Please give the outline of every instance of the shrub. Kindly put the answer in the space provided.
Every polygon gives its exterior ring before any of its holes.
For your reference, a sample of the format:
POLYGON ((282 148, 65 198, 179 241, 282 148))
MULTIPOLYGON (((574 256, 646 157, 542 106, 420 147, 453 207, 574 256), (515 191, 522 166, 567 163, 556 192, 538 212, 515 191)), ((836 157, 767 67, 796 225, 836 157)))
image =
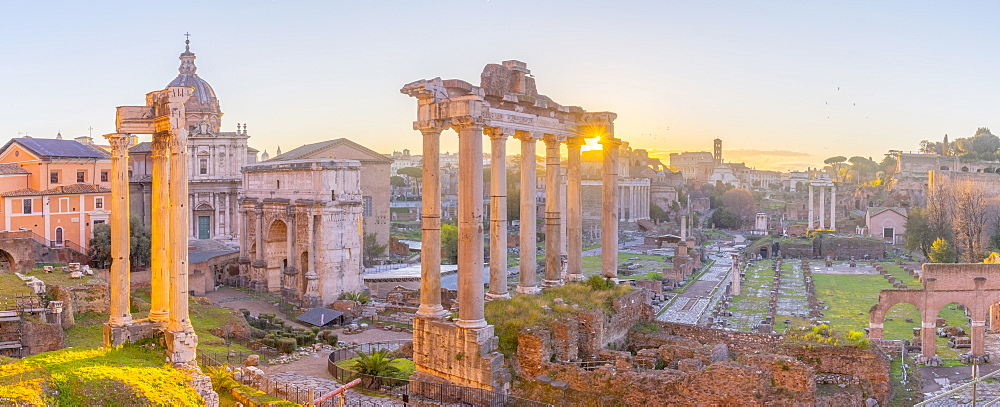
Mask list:
POLYGON ((316 326, 315 326, 311 328, 311 329, 314 334, 318 334, 321 330, 321 328, 316 326))
POLYGON ((285 353, 289 353, 294 352, 297 347, 297 342, 295 338, 283 338, 277 341, 277 347, 278 351, 285 353))
POLYGON ((606 279, 600 275, 592 275, 587 279, 586 283, 594 290, 608 290, 612 289, 615 285, 615 283, 609 279, 606 279))
POLYGON ((325 339, 326 343, 332 346, 337 346, 338 342, 338 335, 337 335, 331 331, 326 331, 330 333, 326 335, 325 339))

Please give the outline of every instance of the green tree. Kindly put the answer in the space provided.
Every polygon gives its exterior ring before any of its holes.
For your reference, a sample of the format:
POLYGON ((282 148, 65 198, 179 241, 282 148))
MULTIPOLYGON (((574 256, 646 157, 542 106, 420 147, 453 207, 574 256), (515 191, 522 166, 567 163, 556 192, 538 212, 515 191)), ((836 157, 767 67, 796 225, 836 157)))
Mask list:
POLYGON ((404 177, 397 175, 395 175, 390 177, 390 185, 393 187, 405 187, 406 185, 405 178, 402 178, 404 177))
POLYGON ((843 156, 833 156, 835 157, 830 157, 824 160, 824 163, 828 165, 833 165, 841 163, 847 161, 847 158, 843 156))
MULTIPOLYGON (((130 225, 130 267, 133 269, 149 264, 151 253, 151 233, 148 227, 144 226, 137 217, 131 217, 129 221, 130 225)), ((111 229, 108 223, 94 225, 93 236, 89 243, 88 255, 93 263, 103 266, 110 265, 112 261, 111 252, 111 229)))
POLYGON ((364 246, 363 249, 363 258, 365 267, 370 267, 374 265, 376 261, 386 257, 387 245, 385 244, 379 244, 377 236, 375 233, 365 233, 363 241, 364 246))
POLYGON ((400 369, 392 364, 395 359, 391 357, 391 351, 387 349, 383 349, 373 351, 368 354, 356 350, 357 356, 352 367, 353 370, 363 375, 361 385, 369 389, 377 389, 384 385, 394 382, 396 378, 402 378, 403 373, 400 369))
POLYGON ((957 261, 956 254, 946 240, 938 237, 933 243, 929 255, 930 262, 935 263, 954 263, 957 261))
POLYGON ((441 248, 442 264, 457 264, 458 248, 458 238, 457 225, 450 223, 446 223, 441 225, 441 248))
POLYGON ((913 208, 907 215, 907 219, 905 225, 905 231, 904 235, 906 239, 905 247, 910 251, 919 250, 923 254, 925 258, 929 258, 929 252, 933 243, 938 238, 926 216, 925 212, 919 208, 913 208))
POLYGON ((732 211, 727 208, 723 207, 714 210, 710 219, 710 222, 714 224, 716 228, 729 229, 738 229, 742 223, 741 219, 732 211))
POLYGON ((412 178, 418 179, 422 178, 422 169, 418 167, 405 167, 397 170, 397 174, 404 175, 408 176, 412 178))
POLYGON ((650 208, 649 210, 650 218, 656 221, 667 221, 669 218, 668 213, 662 208, 658 205, 650 201, 650 208))
POLYGON ((738 218, 738 223, 736 228, 742 227, 746 222, 750 222, 754 217, 757 211, 757 205, 751 192, 746 189, 740 188, 727 190, 722 196, 722 206, 738 218))

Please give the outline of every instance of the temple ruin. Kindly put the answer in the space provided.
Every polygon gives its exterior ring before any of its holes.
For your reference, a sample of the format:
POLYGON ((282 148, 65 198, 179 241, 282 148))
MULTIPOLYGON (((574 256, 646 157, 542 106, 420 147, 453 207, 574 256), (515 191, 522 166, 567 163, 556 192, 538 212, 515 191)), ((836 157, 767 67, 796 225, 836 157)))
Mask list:
MULTIPOLYGON (((417 119, 412 126, 423 135, 423 173, 421 284, 420 304, 414 323, 414 359, 419 377, 449 381, 473 387, 503 389, 509 381, 509 374, 503 368, 503 355, 496 351, 497 341, 493 328, 484 318, 483 227, 483 134, 491 139, 491 229, 489 295, 492 299, 508 297, 506 263, 496 259, 506 259, 506 214, 505 142, 511 135, 521 142, 521 168, 534 168, 537 140, 545 143, 546 180, 545 231, 546 241, 544 278, 537 282, 535 222, 522 222, 520 236, 520 280, 515 292, 526 295, 538 294, 541 287, 562 285, 565 281, 582 281, 581 147, 587 138, 600 138, 604 154, 602 185, 602 276, 613 281, 617 277, 619 147, 622 141, 614 137, 613 123, 617 114, 610 112, 588 112, 579 107, 560 105, 536 91, 534 79, 523 62, 511 60, 485 66, 479 87, 462 80, 437 78, 416 81, 403 86, 401 92, 417 99, 417 119), (458 271, 459 314, 457 321, 451 321, 441 303, 440 284, 441 212, 439 156, 441 132, 454 129, 459 136, 458 271), (559 202, 560 147, 563 142, 568 146, 566 257, 562 255, 562 222, 559 202)), ((521 171, 521 215, 523 219, 536 219, 534 171, 521 171)))
POLYGON ((180 86, 170 86, 165 89, 146 94, 146 106, 126 106, 117 108, 116 133, 106 135, 112 149, 111 255, 113 260, 110 273, 110 317, 104 328, 104 346, 115 346, 147 337, 158 331, 164 334, 169 360, 174 363, 187 363, 196 360, 197 337, 190 321, 188 307, 188 234, 190 219, 188 208, 188 152, 187 143, 188 129, 184 103, 192 96, 193 88, 180 86), (128 148, 133 134, 152 134, 152 160, 151 279, 151 309, 147 320, 133 320, 130 311, 130 250, 128 148))

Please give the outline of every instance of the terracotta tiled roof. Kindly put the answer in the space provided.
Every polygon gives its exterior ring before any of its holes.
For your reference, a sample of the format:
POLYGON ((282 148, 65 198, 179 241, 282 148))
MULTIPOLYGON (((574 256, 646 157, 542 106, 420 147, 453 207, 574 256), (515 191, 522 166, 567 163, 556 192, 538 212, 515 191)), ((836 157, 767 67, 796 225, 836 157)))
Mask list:
POLYGON ((15 164, 10 164, 4 163, 0 165, 0 175, 23 174, 31 174, 28 171, 15 164))
MULTIPOLYGON (((312 155, 315 153, 328 147, 344 144, 371 157, 362 161, 380 161, 391 162, 390 158, 386 156, 350 140, 345 138, 338 139, 325 141, 301 146, 289 151, 271 158, 269 161, 279 161, 294 160, 312 158, 322 158, 312 155)), ((341 157, 331 157, 335 159, 341 157)))
POLYGON ((62 186, 42 191, 29 188, 6 192, 7 193, 0 194, 5 197, 22 196, 55 195, 75 194, 96 193, 109 193, 111 188, 96 185, 86 184, 72 184, 70 185, 62 186))
POLYGON ((141 142, 129 148, 129 153, 147 153, 151 152, 151 142, 141 142))
POLYGON ((83 144, 74 140, 31 138, 26 137, 24 138, 12 138, 0 151, 6 150, 8 146, 16 142, 20 144, 40 157, 93 158, 100 159, 111 157, 109 153, 101 149, 94 146, 83 144))

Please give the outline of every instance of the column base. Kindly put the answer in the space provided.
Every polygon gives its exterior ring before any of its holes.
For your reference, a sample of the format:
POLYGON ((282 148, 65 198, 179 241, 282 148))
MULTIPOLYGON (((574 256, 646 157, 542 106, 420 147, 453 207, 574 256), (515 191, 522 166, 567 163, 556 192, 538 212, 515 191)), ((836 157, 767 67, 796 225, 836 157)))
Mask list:
POLYGON ((321 297, 317 294, 312 293, 308 293, 303 296, 302 303, 303 308, 312 308, 321 306, 321 297))
POLYGON ((251 291, 262 292, 268 292, 267 280, 252 280, 249 284, 249 288, 251 291))
POLYGON ((568 274, 567 277, 567 281, 570 282, 578 282, 583 281, 587 278, 582 274, 568 274))
POLYGON ((487 292, 485 295, 487 301, 495 300, 499 299, 501 300, 510 299, 511 297, 510 293, 509 292, 501 293, 495 293, 487 292))
POLYGON ((561 286, 565 283, 561 280, 557 279, 558 280, 543 280, 542 283, 542 288, 555 287, 561 286))
POLYGON ((151 322, 160 327, 164 326, 168 323, 169 319, 169 311, 151 311, 147 319, 151 322))
POLYGON ((439 304, 437 304, 432 306, 428 305, 421 305, 415 314, 418 318, 419 317, 430 319, 443 319, 449 315, 450 313, 446 310, 439 304))
MULTIPOLYGON (((419 386, 423 382, 436 383, 446 381, 464 386, 502 391, 508 389, 511 379, 510 372, 504 368, 504 355, 496 351, 500 339, 495 334, 493 326, 471 329, 461 327, 452 322, 416 317, 414 321, 413 355, 416 371, 410 379, 414 381, 411 385, 411 389, 416 385, 414 391, 419 394, 424 386, 419 386)), ((440 387, 429 386, 426 390, 440 392, 440 387)), ((464 397, 475 397, 475 392, 468 392, 473 394, 464 397)), ((488 400, 483 400, 482 404, 490 404, 488 400)), ((477 400, 462 400, 468 402, 477 400)))
POLYGON ((487 322, 483 319, 469 320, 458 319, 455 323, 457 327, 468 329, 475 329, 484 328, 488 326, 487 322))
POLYGON ((174 331, 164 330, 164 336, 167 348, 167 356, 170 362, 174 364, 184 364, 192 362, 196 360, 196 350, 198 342, 197 335, 192 331, 182 331, 176 332, 174 331))
POLYGON ((113 326, 109 323, 103 324, 103 343, 105 347, 115 347, 127 343, 133 343, 142 339, 150 338, 154 336, 156 332, 156 326, 151 322, 146 321, 122 326, 113 326))
POLYGON ((537 286, 523 286, 519 285, 515 290, 516 293, 520 294, 533 295, 537 295, 541 293, 541 289, 537 286))

